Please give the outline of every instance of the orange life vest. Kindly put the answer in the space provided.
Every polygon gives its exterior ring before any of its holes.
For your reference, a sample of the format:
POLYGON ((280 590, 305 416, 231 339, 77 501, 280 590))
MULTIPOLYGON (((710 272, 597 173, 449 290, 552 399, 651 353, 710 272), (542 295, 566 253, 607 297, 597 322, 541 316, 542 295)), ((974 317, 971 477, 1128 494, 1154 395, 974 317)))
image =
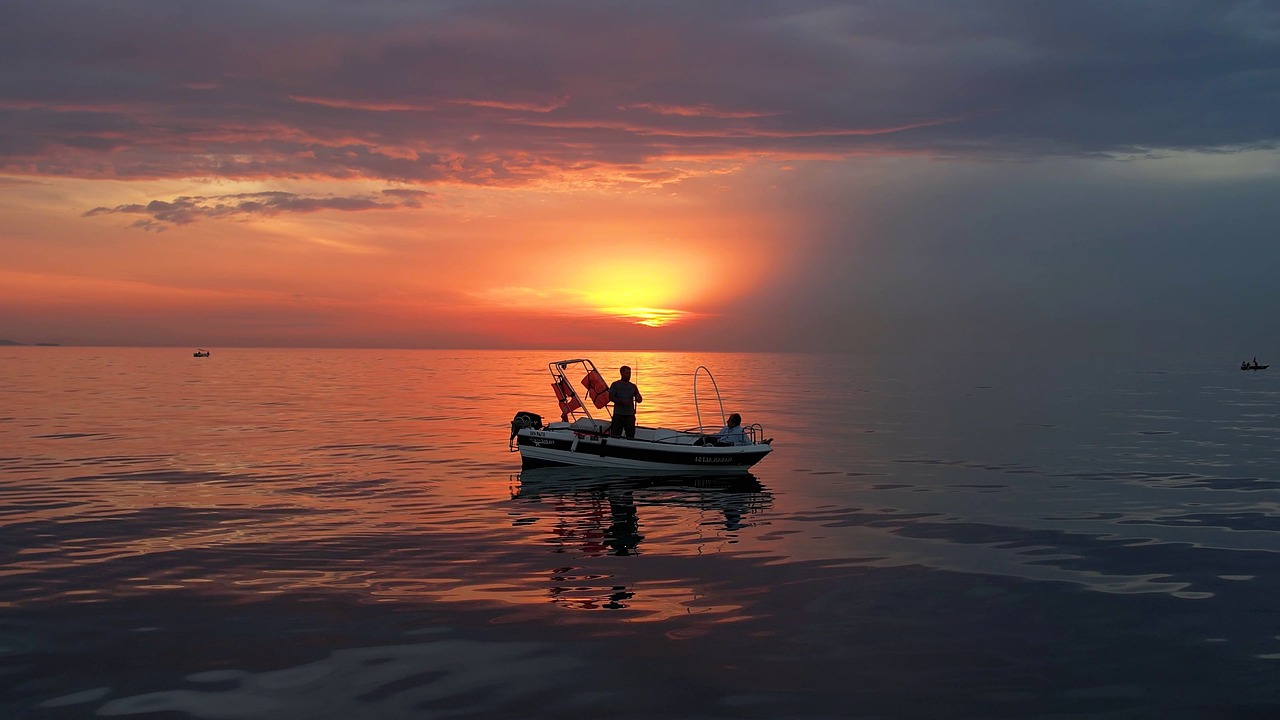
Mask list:
POLYGON ((563 378, 552 383, 553 389, 557 397, 559 407, 563 416, 569 413, 582 408, 582 404, 574 395, 568 381, 563 378))
POLYGON ((581 381, 594 405, 598 408, 604 408, 610 401, 608 386, 597 370, 591 370, 581 381))

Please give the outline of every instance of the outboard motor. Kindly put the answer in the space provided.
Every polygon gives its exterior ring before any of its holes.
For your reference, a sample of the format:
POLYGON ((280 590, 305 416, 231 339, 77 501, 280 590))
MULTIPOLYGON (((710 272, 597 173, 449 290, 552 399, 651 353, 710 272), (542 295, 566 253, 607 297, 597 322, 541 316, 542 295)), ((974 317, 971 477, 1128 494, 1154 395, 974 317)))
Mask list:
POLYGON ((511 437, 513 440, 520 429, 529 428, 539 430, 543 428, 542 418, 538 414, 526 411, 521 411, 516 413, 511 423, 511 437))

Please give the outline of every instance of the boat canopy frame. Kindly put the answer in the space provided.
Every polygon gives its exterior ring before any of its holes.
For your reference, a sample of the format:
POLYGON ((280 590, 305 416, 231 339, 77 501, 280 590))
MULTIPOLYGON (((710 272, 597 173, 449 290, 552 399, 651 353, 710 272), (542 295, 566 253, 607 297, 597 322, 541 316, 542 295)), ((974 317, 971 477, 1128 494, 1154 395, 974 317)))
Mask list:
MULTIPOLYGON (((593 373, 599 375, 599 371, 591 360, 586 357, 548 362, 548 368, 553 380, 553 389, 559 387, 571 398, 570 409, 566 410, 562 408, 561 419, 566 422, 571 422, 579 416, 584 416, 591 421, 595 419, 590 411, 589 406, 594 404, 590 398, 584 400, 577 390, 578 385, 568 375, 568 368, 580 365, 584 372, 584 378, 588 377, 593 373)), ((611 422, 612 420, 612 410, 607 402, 602 408, 611 422)))

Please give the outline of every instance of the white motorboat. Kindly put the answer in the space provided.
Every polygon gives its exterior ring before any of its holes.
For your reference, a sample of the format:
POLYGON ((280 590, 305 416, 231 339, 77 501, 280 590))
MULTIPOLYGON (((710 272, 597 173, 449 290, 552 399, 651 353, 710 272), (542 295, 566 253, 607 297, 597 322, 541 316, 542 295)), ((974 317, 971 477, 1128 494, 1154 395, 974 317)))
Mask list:
POLYGON ((694 373, 694 407, 699 425, 690 429, 637 426, 633 438, 611 436, 612 415, 607 384, 589 358, 556 361, 548 364, 560 410, 560 420, 544 424, 541 414, 525 411, 517 412, 511 423, 510 450, 521 454, 523 468, 554 466, 575 466, 642 471, 721 472, 742 472, 756 464, 772 451, 772 438, 764 438, 760 424, 742 426, 742 444, 729 444, 716 435, 721 426, 710 429, 703 427, 697 400, 698 374, 705 372, 715 389, 723 421, 723 406, 711 372, 701 365, 694 373), (570 376, 578 377, 586 395, 580 395, 570 376), (593 417, 588 404, 606 417, 593 417))

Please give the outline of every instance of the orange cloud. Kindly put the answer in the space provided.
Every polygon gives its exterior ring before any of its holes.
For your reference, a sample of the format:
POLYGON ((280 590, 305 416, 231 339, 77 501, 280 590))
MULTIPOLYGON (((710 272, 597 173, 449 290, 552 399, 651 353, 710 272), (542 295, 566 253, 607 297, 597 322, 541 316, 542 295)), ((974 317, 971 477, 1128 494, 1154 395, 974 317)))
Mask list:
MULTIPOLYGON (((672 127, 622 121, 585 121, 563 120, 512 119, 508 122, 541 127, 588 130, 613 130, 644 136, 667 136, 679 138, 775 138, 780 139, 791 138, 856 137, 884 135, 960 122, 972 116, 963 116, 927 120, 882 127, 844 127, 779 129, 733 125, 702 129, 672 127)), ((699 115, 686 115, 686 117, 706 117, 699 115)))
POLYGON ((559 99, 548 102, 531 102, 470 99, 454 99, 447 101, 453 104, 484 108, 488 108, 545 113, 550 112, 565 106, 569 100, 559 99))
POLYGON ((316 97, 299 95, 288 95, 289 99, 299 103, 308 104, 340 109, 351 109, 375 112, 428 112, 435 109, 436 105, 405 102, 390 102, 368 101, 352 99, 316 97))
POLYGON ((635 109, 648 111, 656 114, 689 117, 724 118, 732 119, 737 118, 754 118, 775 116, 781 114, 780 112, 746 111, 721 110, 705 104, 690 106, 674 105, 655 103, 632 103, 618 106, 619 109, 628 110, 635 109))

